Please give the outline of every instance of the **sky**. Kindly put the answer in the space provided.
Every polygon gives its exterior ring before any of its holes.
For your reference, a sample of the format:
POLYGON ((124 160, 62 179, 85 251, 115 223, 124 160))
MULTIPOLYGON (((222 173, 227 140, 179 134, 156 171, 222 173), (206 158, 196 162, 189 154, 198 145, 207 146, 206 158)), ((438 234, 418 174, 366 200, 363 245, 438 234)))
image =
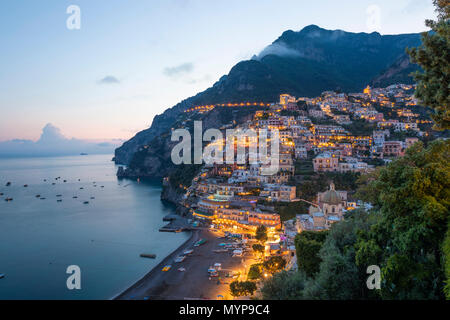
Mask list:
POLYGON ((239 61, 249 59, 275 40, 287 29, 297 31, 312 23, 327 29, 339 29, 352 32, 379 32, 383 34, 411 33, 425 31, 424 20, 435 16, 432 0, 314 0, 93 0, 10 0, 0 2, 0 141, 15 139, 39 139, 44 125, 51 123, 60 129, 66 137, 81 139, 128 139, 139 131, 149 127, 154 117, 182 100, 210 87, 239 61), (80 10, 79 28, 68 28, 78 21, 73 16, 74 11, 66 12, 70 5, 76 5, 80 10))

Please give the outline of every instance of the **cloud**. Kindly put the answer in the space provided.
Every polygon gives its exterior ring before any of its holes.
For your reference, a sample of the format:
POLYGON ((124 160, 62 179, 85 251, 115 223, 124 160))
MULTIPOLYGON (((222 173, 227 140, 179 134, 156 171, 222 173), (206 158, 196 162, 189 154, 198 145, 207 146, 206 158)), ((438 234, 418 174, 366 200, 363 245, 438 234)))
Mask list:
POLYGON ((187 74, 192 72, 194 68, 194 65, 191 63, 184 63, 182 64, 177 66, 171 67, 166 67, 163 71, 163 72, 166 76, 173 77, 177 77, 183 74, 187 74))
POLYGON ((41 136, 36 142, 29 140, 13 140, 2 142, 0 142, 0 157, 45 156, 77 155, 81 153, 98 154, 112 154, 115 148, 119 146, 123 141, 119 140, 101 141, 91 141, 75 139, 74 138, 70 139, 64 136, 60 129, 49 123, 42 130, 41 136))
POLYGON ((211 81, 211 76, 208 74, 200 78, 193 78, 186 80, 186 83, 191 84, 195 84, 205 82, 211 81))
POLYGON ((109 75, 107 76, 106 76, 102 79, 97 82, 100 84, 117 84, 121 82, 115 77, 110 75, 109 75))
POLYGON ((263 49, 256 58, 254 56, 254 59, 259 60, 268 55, 275 55, 285 57, 297 57, 301 56, 300 52, 299 52, 294 49, 288 47, 285 43, 281 42, 277 42, 270 45, 263 49))

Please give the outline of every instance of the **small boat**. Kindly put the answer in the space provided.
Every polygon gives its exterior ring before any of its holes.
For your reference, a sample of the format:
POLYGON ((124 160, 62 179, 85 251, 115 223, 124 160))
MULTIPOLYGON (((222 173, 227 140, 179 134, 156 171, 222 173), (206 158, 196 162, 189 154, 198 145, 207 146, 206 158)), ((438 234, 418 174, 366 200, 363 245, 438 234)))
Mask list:
POLYGON ((6 185, 6 186, 10 186, 11 184, 11 182, 7 182, 6 185))
POLYGON ((13 198, 6 198, 5 201, 8 202, 13 201, 13 198))
POLYGON ((144 254, 140 254, 140 257, 147 258, 155 259, 156 258, 156 254, 148 254, 142 253, 144 254))
POLYGON ((57 202, 62 202, 62 200, 60 199, 58 199, 57 202))
POLYGON ((104 188, 104 186, 101 186, 101 188, 104 188))
POLYGON ((179 267, 181 268, 178 268, 178 271, 183 272, 187 270, 183 267, 179 267))
POLYGON ((194 244, 194 246, 198 247, 199 246, 207 242, 206 241, 205 239, 200 239, 199 241, 194 244))
POLYGON ((186 257, 187 256, 179 256, 175 258, 174 261, 174 262, 179 263, 184 261, 186 257))
POLYGON ((25 184, 24 186, 25 188, 28 187, 28 184, 25 184))
POLYGON ((40 195, 39 194, 34 197, 39 198, 40 198, 40 195))
POLYGON ((47 199, 44 197, 39 198, 42 200, 43 200, 47 199))
POLYGON ((84 201, 83 204, 89 204, 89 201, 84 201))
POLYGON ((188 255, 192 253, 193 253, 194 250, 192 249, 187 249, 189 250, 184 250, 183 253, 184 255, 188 255))
POLYGON ((167 265, 161 270, 164 272, 166 272, 170 270, 171 269, 171 265, 167 265))
POLYGON ((56 195, 56 197, 63 197, 61 196, 63 195, 60 194, 56 195))
POLYGON ((81 187, 80 186, 80 190, 83 190, 85 188, 81 187))
POLYGON ((4 278, 5 276, 5 274, 1 273, 0 274, 0 279, 4 278))
POLYGON ((73 196, 73 199, 77 199, 78 197, 77 196, 73 196))
POLYGON ((46 179, 42 180, 45 182, 48 180, 46 179))
POLYGON ((63 180, 64 183, 68 182, 66 181, 68 180, 63 180))
POLYGON ((5 194, 1 193, 0 192, 0 196, 3 196, 5 194))
POLYGON ((95 197, 90 197, 91 200, 95 199, 95 197))
POLYGON ((56 185, 56 183, 52 183, 52 185, 56 185))
POLYGON ((224 253, 229 251, 226 249, 216 249, 218 250, 213 250, 214 253, 224 253))

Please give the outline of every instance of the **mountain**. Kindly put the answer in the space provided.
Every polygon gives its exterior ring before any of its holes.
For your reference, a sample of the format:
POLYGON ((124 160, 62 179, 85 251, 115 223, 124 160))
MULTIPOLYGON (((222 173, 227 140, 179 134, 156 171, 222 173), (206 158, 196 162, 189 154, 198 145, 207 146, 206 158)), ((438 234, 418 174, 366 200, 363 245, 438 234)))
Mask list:
POLYGON ((421 69, 419 66, 410 62, 410 58, 405 54, 393 63, 390 67, 385 70, 380 74, 373 79, 370 84, 373 87, 386 87, 394 83, 413 84, 415 80, 409 75, 421 69))
POLYGON ((0 142, 0 157, 29 157, 52 156, 77 155, 81 153, 98 154, 111 154, 118 145, 123 142, 121 140, 105 141, 98 142, 67 138, 62 134, 60 129, 49 123, 42 130, 41 136, 37 141, 27 140, 13 140, 0 142))
POLYGON ((353 33, 340 30, 327 30, 311 24, 298 32, 288 30, 258 55, 249 60, 240 62, 231 69, 228 75, 223 76, 209 89, 185 100, 155 117, 150 128, 140 132, 115 151, 115 162, 121 164, 129 164, 132 160, 135 152, 142 146, 147 144, 160 135, 168 132, 179 119, 185 109, 197 105, 231 102, 270 102, 277 101, 281 93, 287 93, 299 97, 305 96, 309 97, 316 96, 327 90, 339 90, 345 92, 357 92, 376 79, 388 85, 396 82, 398 78, 389 76, 398 74, 386 72, 405 55, 405 48, 420 46, 420 34, 382 35, 378 33, 353 33))

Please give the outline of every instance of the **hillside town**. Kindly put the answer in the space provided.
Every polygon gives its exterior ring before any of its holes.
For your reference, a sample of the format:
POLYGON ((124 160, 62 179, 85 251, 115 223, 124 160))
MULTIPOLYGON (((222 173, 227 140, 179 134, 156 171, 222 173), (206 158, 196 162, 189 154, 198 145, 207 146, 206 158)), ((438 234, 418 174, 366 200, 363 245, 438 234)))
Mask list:
MULTIPOLYGON (((431 121, 421 113, 413 94, 415 88, 411 85, 396 84, 385 88, 365 88, 363 92, 346 94, 328 91, 315 98, 298 98, 285 94, 280 95, 280 100, 275 103, 232 103, 194 107, 185 111, 191 115, 208 113, 216 107, 244 108, 248 106, 259 107, 250 120, 236 126, 232 122, 222 128, 279 130, 279 171, 273 175, 261 174, 264 165, 260 163, 230 164, 204 164, 193 179, 191 184, 178 186, 184 193, 182 205, 190 210, 193 220, 241 241, 253 240, 258 229, 263 225, 268 237, 264 245, 264 259, 279 255, 286 260, 288 268, 295 268, 295 248, 294 241, 296 234, 305 231, 321 231, 326 230, 357 208, 370 208, 370 204, 355 198, 353 190, 338 190, 332 177, 350 175, 354 177, 374 171, 376 166, 381 166, 404 154, 406 149, 421 139, 425 139, 429 135, 431 121), (308 197, 302 189, 304 182, 325 175, 325 181, 321 181, 323 189, 308 197)), ((246 148, 256 141, 250 140, 242 142, 246 148)), ((163 183, 171 183, 168 176, 163 183)), ((220 144, 224 141, 214 141, 220 144)))

